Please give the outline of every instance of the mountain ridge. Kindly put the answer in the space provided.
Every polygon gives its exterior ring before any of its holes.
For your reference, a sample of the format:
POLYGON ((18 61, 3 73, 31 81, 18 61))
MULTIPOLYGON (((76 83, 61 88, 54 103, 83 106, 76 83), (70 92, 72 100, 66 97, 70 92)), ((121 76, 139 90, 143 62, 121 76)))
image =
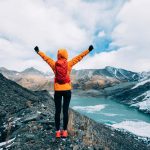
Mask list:
MULTIPOLYGON (((71 77, 74 90, 75 89, 95 89, 97 90, 105 88, 111 86, 113 86, 122 82, 126 82, 137 81, 140 77, 140 75, 138 73, 129 71, 122 69, 115 68, 113 67, 108 66, 103 69, 92 69, 76 70, 72 70, 71 77), (134 75, 134 79, 133 77, 134 75)), ((41 90, 45 89, 46 90, 53 90, 53 85, 54 79, 53 81, 54 75, 46 73, 46 74, 32 67, 30 67, 21 72, 11 71, 7 70, 7 72, 0 68, 0 72, 9 79, 10 79, 18 83, 23 86, 33 90, 37 90, 37 89, 41 90)))

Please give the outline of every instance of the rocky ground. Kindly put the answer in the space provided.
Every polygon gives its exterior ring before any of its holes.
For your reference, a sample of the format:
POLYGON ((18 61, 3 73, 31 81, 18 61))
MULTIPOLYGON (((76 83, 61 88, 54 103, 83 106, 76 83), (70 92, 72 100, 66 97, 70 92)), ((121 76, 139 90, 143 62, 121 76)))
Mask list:
POLYGON ((87 149, 88 145, 85 145, 81 138, 79 138, 76 136, 72 137, 72 136, 66 139, 55 139, 54 115, 54 103, 52 98, 47 91, 35 92, 30 91, 20 86, 14 82, 5 78, 0 74, 0 88, 1 92, 0 93, 0 116, 1 114, 0 121, 0 149, 22 150, 26 150, 30 149, 35 150, 61 149, 76 149, 83 148, 87 149))
POLYGON ((54 106, 53 98, 49 95, 47 91, 40 91, 36 92, 30 91, 24 88, 12 81, 7 79, 0 74, 0 150, 49 150, 81 150, 79 149, 87 150, 85 149, 94 150, 142 150, 146 150, 150 149, 150 139, 144 140, 138 137, 127 132, 120 131, 99 123, 97 123, 89 118, 78 113, 73 110, 69 109, 69 121, 68 125, 69 137, 66 139, 55 139, 54 106))

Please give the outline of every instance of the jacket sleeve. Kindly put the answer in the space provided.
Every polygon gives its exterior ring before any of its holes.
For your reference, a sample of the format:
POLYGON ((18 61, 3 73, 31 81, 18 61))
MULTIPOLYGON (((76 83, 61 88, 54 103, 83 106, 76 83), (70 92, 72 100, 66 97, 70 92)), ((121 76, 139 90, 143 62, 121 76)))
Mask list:
POLYGON ((85 57, 89 52, 89 50, 86 50, 84 51, 79 55, 75 57, 68 62, 71 67, 72 67, 76 64, 84 58, 82 57, 85 57))
POLYGON ((48 64, 52 69, 54 72, 55 65, 55 61, 51 58, 46 55, 46 54, 41 51, 38 52, 38 53, 43 59, 43 60, 47 62, 48 64))

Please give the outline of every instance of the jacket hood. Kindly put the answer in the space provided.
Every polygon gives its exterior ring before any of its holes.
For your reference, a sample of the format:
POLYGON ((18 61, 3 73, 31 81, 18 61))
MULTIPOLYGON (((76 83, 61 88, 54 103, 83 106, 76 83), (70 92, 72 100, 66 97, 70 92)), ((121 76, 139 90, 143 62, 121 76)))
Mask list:
POLYGON ((57 55, 58 60, 59 59, 63 58, 68 59, 68 53, 66 49, 59 49, 57 55))

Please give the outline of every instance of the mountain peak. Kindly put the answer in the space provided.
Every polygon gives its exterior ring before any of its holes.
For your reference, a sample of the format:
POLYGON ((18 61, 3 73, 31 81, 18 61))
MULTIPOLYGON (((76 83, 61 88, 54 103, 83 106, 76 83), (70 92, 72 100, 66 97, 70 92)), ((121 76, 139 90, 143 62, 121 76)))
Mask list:
POLYGON ((2 71, 4 71, 9 70, 4 67, 0 67, 1 72, 2 71))
POLYGON ((107 66, 103 69, 109 70, 110 71, 117 70, 119 69, 111 66, 107 66))
POLYGON ((21 73, 28 74, 35 74, 38 75, 36 74, 40 75, 44 75, 44 73, 38 70, 33 67, 29 67, 31 68, 28 68, 21 72, 21 73))

